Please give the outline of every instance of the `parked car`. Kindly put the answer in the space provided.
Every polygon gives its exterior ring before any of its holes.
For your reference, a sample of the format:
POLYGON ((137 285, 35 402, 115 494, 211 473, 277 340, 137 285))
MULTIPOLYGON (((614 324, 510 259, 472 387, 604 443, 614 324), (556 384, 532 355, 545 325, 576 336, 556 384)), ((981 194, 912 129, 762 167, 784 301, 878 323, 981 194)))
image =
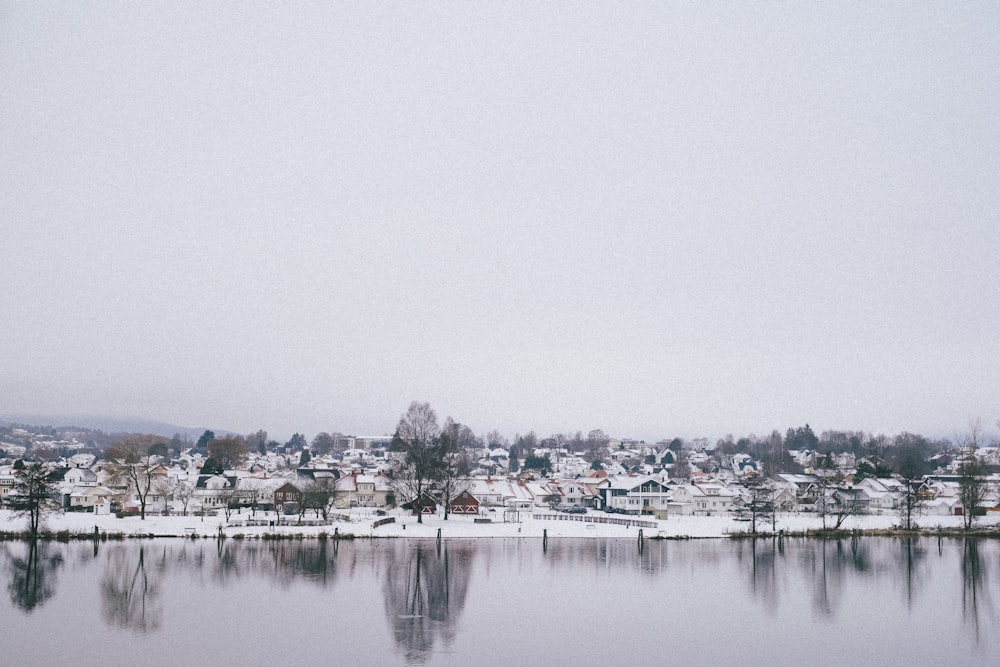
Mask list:
POLYGON ((584 507, 572 507, 567 510, 568 513, 575 514, 586 514, 588 510, 584 507))

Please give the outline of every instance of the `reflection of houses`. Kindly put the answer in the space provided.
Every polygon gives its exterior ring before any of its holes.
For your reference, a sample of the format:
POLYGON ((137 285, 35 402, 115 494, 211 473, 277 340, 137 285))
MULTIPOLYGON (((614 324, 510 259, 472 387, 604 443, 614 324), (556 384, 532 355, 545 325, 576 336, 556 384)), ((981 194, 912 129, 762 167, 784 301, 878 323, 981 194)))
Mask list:
POLYGON ((336 497, 335 506, 340 509, 345 509, 351 507, 386 507, 393 492, 391 480, 384 475, 379 474, 373 475, 352 473, 342 476, 336 483, 336 497))

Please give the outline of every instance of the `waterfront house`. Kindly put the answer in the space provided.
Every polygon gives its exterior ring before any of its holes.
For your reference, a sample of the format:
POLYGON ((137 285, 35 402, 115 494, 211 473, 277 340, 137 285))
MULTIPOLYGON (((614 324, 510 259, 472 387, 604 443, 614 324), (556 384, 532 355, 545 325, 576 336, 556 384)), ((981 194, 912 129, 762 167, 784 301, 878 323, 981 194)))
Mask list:
POLYGON ((449 502, 449 511, 453 514, 459 515, 463 514, 468 515, 475 515, 479 514, 480 508, 480 503, 472 493, 467 490, 464 490, 449 502))

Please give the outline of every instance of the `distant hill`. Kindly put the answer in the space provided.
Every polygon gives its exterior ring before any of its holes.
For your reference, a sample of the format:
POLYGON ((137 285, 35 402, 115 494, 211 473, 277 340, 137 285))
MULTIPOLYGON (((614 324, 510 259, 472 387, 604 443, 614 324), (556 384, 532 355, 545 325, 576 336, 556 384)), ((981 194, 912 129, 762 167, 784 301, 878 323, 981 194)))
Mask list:
MULTIPOLYGON (((18 424, 31 426, 60 427, 76 427, 102 431, 107 434, 124 433, 148 433, 171 438, 176 432, 196 439, 204 433, 206 427, 185 427, 152 420, 107 417, 90 415, 86 416, 4 414, 0 414, 0 425, 18 424)), ((226 432, 226 429, 211 429, 218 433, 226 432)))

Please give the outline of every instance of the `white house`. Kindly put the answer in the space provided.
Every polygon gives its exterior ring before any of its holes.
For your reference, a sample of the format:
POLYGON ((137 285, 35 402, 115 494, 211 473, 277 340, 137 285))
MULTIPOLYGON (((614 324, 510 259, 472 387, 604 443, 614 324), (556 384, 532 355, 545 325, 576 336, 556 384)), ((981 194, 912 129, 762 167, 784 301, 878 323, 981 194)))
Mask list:
POLYGON ((715 516, 732 512, 734 503, 739 494, 736 490, 717 483, 700 483, 698 484, 686 484, 675 487, 672 492, 672 500, 680 509, 682 515, 709 516, 715 516))

